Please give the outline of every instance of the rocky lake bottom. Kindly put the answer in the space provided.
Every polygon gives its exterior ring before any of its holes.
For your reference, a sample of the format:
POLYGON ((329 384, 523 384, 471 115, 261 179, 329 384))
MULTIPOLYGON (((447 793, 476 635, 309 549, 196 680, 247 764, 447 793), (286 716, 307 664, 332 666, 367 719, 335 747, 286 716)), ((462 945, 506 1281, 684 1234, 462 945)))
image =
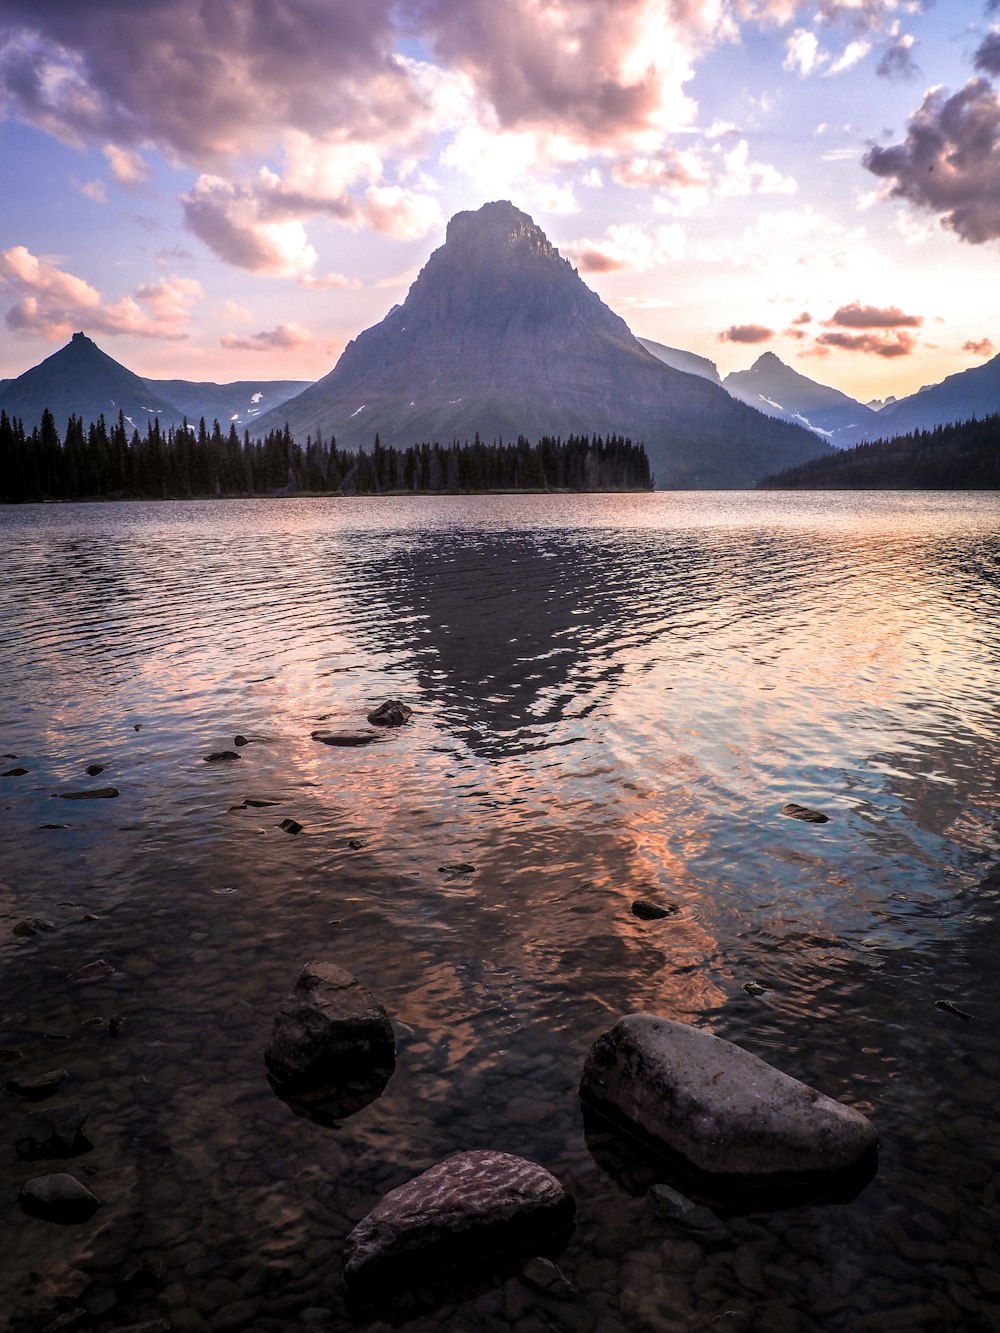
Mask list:
POLYGON ((8 772, 0 780, 0 1083, 65 1070, 56 1094, 37 1101, 0 1091, 0 1179, 5 1217, 0 1306, 12 1330, 481 1330, 680 1333, 684 1330, 988 1330, 1000 1327, 1000 1279, 994 1265, 1000 1171, 996 961, 1000 894, 1000 504, 993 497, 657 496, 86 506, 1 510, 0 746, 8 772), (731 1040, 871 1118, 881 1139, 875 1174, 827 1197, 734 1192, 695 1178, 584 1108, 578 1090, 588 1049, 620 1016, 642 1010, 681 1020, 731 1040), (345 1238, 386 1193, 459 1149, 500 1149, 544 1165, 575 1200, 575 1222, 550 1251, 396 1284, 360 1309, 344 1297, 345 1238), (387 1008, 396 1036, 395 1066, 381 1090, 359 1082, 339 1105, 282 1098, 263 1061, 278 1007, 309 960, 347 967, 387 1008), (17 1201, 26 1180, 69 1171, 101 1201, 91 1217, 67 1224, 28 1214, 17 1201), (16 1151, 27 1115, 71 1102, 86 1109, 83 1137, 64 1159, 27 1160, 16 1151), (363 746, 328 745, 313 732, 365 729, 367 712, 390 697, 406 701, 413 717, 363 746), (719 1219, 710 1235, 664 1211, 658 1186, 672 1187, 719 1219), (783 815, 790 801, 827 813, 825 825, 783 815), (632 912, 639 896, 670 906, 660 919, 632 912), (82 800, 58 795, 104 788, 119 794, 82 800))

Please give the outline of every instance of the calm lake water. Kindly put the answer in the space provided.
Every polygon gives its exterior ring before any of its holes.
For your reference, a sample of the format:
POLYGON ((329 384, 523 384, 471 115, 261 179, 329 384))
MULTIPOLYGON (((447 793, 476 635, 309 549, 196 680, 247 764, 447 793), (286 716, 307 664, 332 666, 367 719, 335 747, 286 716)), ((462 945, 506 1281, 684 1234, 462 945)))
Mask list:
POLYGON ((5 1227, 0 1303, 16 1330, 43 1329, 66 1310, 99 1333, 159 1317, 178 1330, 384 1327, 630 1333, 639 1330, 1000 1330, 998 966, 1000 887, 1000 496, 985 494, 655 494, 638 496, 429 498, 96 505, 0 509, 0 749, 26 774, 0 777, 0 1045, 21 1051, 3 1077, 67 1070, 59 1099, 85 1102, 90 1151, 64 1165, 17 1162, 12 1147, 26 1106, 3 1092, 5 1227), (583 1116, 576 1090, 589 1044, 622 1014, 642 1008, 697 1023, 867 1112, 883 1139, 878 1174, 851 1201, 771 1203, 714 1199, 583 1116), (489 1146, 524 1154, 552 1169, 577 1200, 576 1228, 558 1262, 577 1295, 561 1299, 508 1274, 396 1303, 380 1324, 346 1309, 339 1284, 343 1238, 384 1192, 457 1149, 489 1146), (298 1114, 272 1092, 261 1060, 275 1010, 308 959, 331 959, 356 973, 390 1009, 397 1035, 397 1067, 381 1097, 344 1119, 298 1114), (90 1222, 62 1227, 23 1215, 14 1200, 22 1181, 51 1169, 73 1170, 104 1202, 90 1222), (727 1219, 732 1242, 708 1249, 653 1214, 644 1192, 655 1180, 674 1182, 727 1219), (332 749, 309 738, 314 729, 364 726, 367 711, 394 696, 413 707, 413 721, 367 749, 332 749), (679 906, 666 921, 638 921, 629 905, 652 892, 679 906), (789 800, 827 812, 821 827, 781 816, 789 800), (114 784, 118 799, 65 801, 52 794, 114 784), (203 762, 241 733, 252 740, 229 765, 203 762), (29 937, 9 933, 31 917, 54 925, 29 937))

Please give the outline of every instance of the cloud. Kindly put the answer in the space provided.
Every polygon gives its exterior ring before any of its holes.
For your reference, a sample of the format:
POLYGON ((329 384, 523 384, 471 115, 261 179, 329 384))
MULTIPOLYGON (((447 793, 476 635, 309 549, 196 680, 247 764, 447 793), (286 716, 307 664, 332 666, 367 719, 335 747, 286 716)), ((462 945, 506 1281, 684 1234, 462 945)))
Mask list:
POLYGON ((602 238, 575 241, 562 247, 565 254, 585 273, 605 273, 615 271, 643 272, 664 266, 683 258, 686 250, 686 237, 682 225, 675 223, 647 229, 638 224, 627 223, 609 226, 602 238))
POLYGON ((253 318, 251 310, 228 298, 219 310, 219 315, 224 321, 232 323, 249 323, 253 318))
POLYGON ((73 182, 81 194, 93 202, 103 205, 107 203, 107 192, 104 182, 98 179, 94 179, 81 183, 73 182))
POLYGON ((610 171, 611 177, 617 184, 630 188, 645 188, 661 186, 673 189, 704 188, 710 181, 710 170, 695 152, 666 149, 654 156, 631 156, 619 160, 612 165, 610 171))
POLYGON ((962 350, 979 357, 989 358, 993 355, 995 348, 991 340, 987 337, 977 340, 967 340, 963 345, 962 350))
POLYGON ((813 321, 813 317, 808 311, 804 311, 792 319, 791 324, 794 326, 800 326, 808 324, 813 321))
POLYGON ((827 332, 819 335, 816 340, 816 350, 821 353, 825 350, 834 347, 850 351, 858 351, 886 358, 895 358, 911 354, 915 350, 916 338, 905 330, 897 330, 891 333, 872 332, 856 334, 837 332, 827 332))
POLYGON ((825 72, 826 77, 833 76, 846 71, 861 61, 872 50, 872 42, 865 38, 857 38, 848 44, 841 55, 825 72))
POLYGON ((362 287, 360 280, 350 278, 345 275, 335 272, 329 272, 323 275, 314 275, 308 272, 299 277, 298 284, 309 289, 322 291, 335 289, 348 290, 356 290, 362 287))
POLYGON ((863 165, 875 175, 892 182, 889 194, 940 215, 942 224, 954 231, 965 241, 976 244, 1000 238, 1000 96, 985 79, 971 79, 964 88, 949 97, 943 89, 931 89, 908 123, 905 141, 888 147, 873 146, 864 156, 863 165))
POLYGON ((718 341, 746 344, 758 344, 769 340, 774 337, 774 330, 759 324, 749 323, 751 324, 734 325, 718 334, 718 341))
POLYGON ((818 39, 814 33, 806 29, 796 29, 786 41, 783 68, 787 71, 798 73, 801 78, 806 78, 829 59, 828 55, 820 49, 818 39))
POLYGON ((740 140, 731 150, 723 155, 723 170, 717 186, 720 196, 744 196, 752 194, 791 194, 796 192, 797 185, 794 179, 783 175, 772 166, 749 161, 749 148, 746 140, 740 140))
POLYGON ((877 34, 894 30, 900 11, 915 14, 921 13, 925 6, 925 0, 819 0, 816 10, 817 22, 828 27, 837 26, 859 34, 877 34))
POLYGON ((120 147, 112 143, 104 144, 103 152, 108 161, 114 180, 121 186, 132 187, 145 183, 150 178, 151 172, 149 166, 139 153, 132 150, 120 147))
POLYGON ((891 80, 900 79, 908 79, 916 76, 919 71, 912 55, 915 39, 912 35, 904 34, 887 46, 883 51, 876 69, 877 76, 891 80))
POLYGON ((879 308, 854 302, 838 309, 830 319, 823 323, 828 327, 841 327, 865 329, 887 329, 922 326, 923 317, 906 314, 896 307, 879 308))
MULTIPOLYGON (((356 227, 361 225, 402 240, 419 239, 442 223, 441 207, 434 197, 395 186, 370 185, 360 198, 341 188, 354 170, 378 170, 378 165, 363 157, 345 173, 335 176, 317 169, 304 172, 300 161, 285 178, 263 168, 250 181, 234 183, 213 175, 202 174, 188 193, 181 196, 186 226, 223 260, 247 271, 308 279, 319 259, 301 219, 321 214, 356 227)), ((316 278, 304 285, 323 285, 326 279, 316 278)), ((327 285, 337 285, 332 277, 327 285)))
POLYGON ((6 314, 6 325, 13 331, 52 339, 63 337, 82 327, 90 331, 112 335, 129 334, 154 339, 172 340, 186 337, 193 303, 205 296, 200 284, 193 279, 174 277, 140 285, 133 293, 109 304, 91 284, 32 254, 25 246, 14 246, 0 253, 0 288, 17 298, 6 314))
POLYGON ((1000 30, 994 30, 985 37, 976 52, 974 60, 975 68, 990 76, 1000 75, 1000 30))
POLYGON ((260 351, 289 351, 311 346, 314 341, 312 334, 301 324, 293 322, 279 324, 275 329, 251 335, 240 335, 233 333, 224 334, 220 340, 222 347, 231 350, 260 351))
POLYGON ((404 131, 408 108, 418 104, 420 95, 395 52, 391 0, 370 0, 362 7, 349 0, 281 0, 251 5, 234 0, 175 0, 170 4, 123 5, 117 0, 89 0, 85 7, 62 0, 5 0, 0 38, 0 84, 15 115, 72 143, 109 141, 127 147, 147 142, 189 163, 208 167, 271 142, 287 126, 321 134, 332 124, 347 125, 362 139, 392 129, 404 131))

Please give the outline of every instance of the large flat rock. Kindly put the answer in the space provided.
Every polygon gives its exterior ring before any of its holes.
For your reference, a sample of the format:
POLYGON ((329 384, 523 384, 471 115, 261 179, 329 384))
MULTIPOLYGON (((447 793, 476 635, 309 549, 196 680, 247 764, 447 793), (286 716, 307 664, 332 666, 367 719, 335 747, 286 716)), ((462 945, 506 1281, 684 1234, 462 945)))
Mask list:
POLYGON ((424 1272, 462 1262, 474 1262, 527 1245, 533 1245, 556 1233, 571 1220, 575 1205, 558 1180, 538 1164, 510 1154, 489 1150, 458 1152, 387 1194, 347 1237, 343 1274, 350 1290, 369 1290, 382 1279, 395 1280, 411 1272, 424 1272))
POLYGON ((875 1152, 879 1136, 867 1117, 780 1071, 740 1047, 691 1026, 650 1014, 629 1014, 598 1039, 586 1059, 580 1092, 584 1100, 706 1173, 762 1179, 848 1172, 875 1152))
POLYGON ((267 1067, 280 1082, 293 1086, 318 1086, 335 1082, 353 1069, 369 1065, 394 1063, 394 1033, 388 1014, 374 996, 347 970, 329 962, 306 963, 290 995, 281 1005, 275 1019, 272 1039, 264 1054, 267 1067))

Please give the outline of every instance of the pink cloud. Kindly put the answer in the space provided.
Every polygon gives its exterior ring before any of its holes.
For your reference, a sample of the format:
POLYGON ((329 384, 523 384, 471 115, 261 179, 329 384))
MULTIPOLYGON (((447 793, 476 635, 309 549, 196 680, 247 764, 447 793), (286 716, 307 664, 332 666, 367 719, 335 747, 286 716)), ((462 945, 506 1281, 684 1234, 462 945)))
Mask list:
POLYGON ((254 335, 240 335, 233 333, 226 333, 220 340, 222 346, 230 350, 259 351, 288 351, 310 346, 315 342, 312 335, 303 325, 296 323, 282 323, 272 330, 260 332, 254 335))
POLYGON ((774 330, 759 324, 749 323, 751 324, 734 325, 717 335, 719 341, 747 344, 758 344, 769 340, 774 337, 774 330))

